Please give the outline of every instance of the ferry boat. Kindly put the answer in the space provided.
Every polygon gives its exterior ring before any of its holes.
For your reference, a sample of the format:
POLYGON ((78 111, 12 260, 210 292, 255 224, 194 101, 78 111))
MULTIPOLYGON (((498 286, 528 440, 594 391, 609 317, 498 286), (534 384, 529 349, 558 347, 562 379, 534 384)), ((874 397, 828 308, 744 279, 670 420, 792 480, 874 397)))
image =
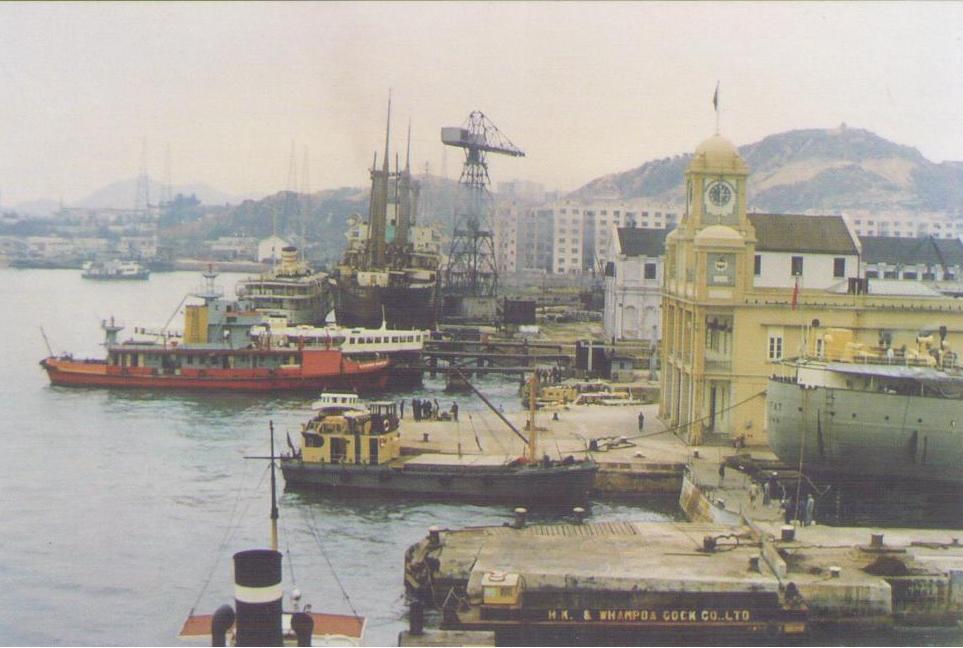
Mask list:
POLYGON ((236 292, 239 301, 244 302, 253 310, 264 314, 283 312, 289 323, 293 325, 306 324, 310 325, 323 324, 326 317, 333 307, 328 277, 325 272, 315 272, 300 259, 297 246, 287 246, 281 249, 280 264, 270 271, 255 277, 250 277, 239 282, 236 292))
POLYGON ((234 554, 235 603, 236 609, 227 604, 223 605, 212 614, 195 614, 192 608, 177 637, 188 640, 210 637, 211 646, 237 645, 242 646, 358 646, 362 644, 366 620, 361 616, 313 612, 310 605, 302 605, 300 591, 296 588, 290 592, 288 611, 284 610, 284 592, 282 586, 282 555, 278 550, 278 510, 276 492, 274 441, 272 424, 271 433, 271 454, 267 457, 250 457, 256 459, 267 459, 271 461, 271 549, 249 549, 234 554))
POLYGON ((347 357, 353 360, 370 360, 385 358, 390 360, 391 382, 393 386, 407 386, 420 384, 422 379, 421 358, 424 345, 430 338, 430 330, 389 329, 383 320, 380 328, 348 328, 333 324, 322 327, 314 327, 305 325, 289 326, 283 318, 277 319, 268 318, 267 324, 253 327, 250 332, 251 338, 264 341, 265 336, 270 336, 271 343, 277 345, 293 345, 314 348, 320 347, 338 349, 347 357))
POLYGON ((323 489, 346 495, 382 492, 448 499, 505 502, 519 504, 560 504, 585 502, 592 488, 598 467, 591 459, 578 460, 570 456, 558 462, 545 457, 539 460, 535 457, 534 434, 529 434, 530 454, 526 458, 494 455, 429 453, 402 457, 399 424, 395 402, 372 402, 365 409, 353 404, 324 405, 301 429, 301 448, 281 458, 281 469, 288 485, 323 489))
POLYGON ((875 479, 900 479, 963 484, 963 373, 953 364, 953 354, 946 350, 945 328, 937 341, 933 336, 919 336, 917 350, 867 349, 853 342, 852 330, 831 329, 820 338, 821 353, 815 358, 804 357, 786 364, 783 371, 770 377, 767 388, 767 426, 770 446, 781 460, 808 473, 875 479))
POLYGON ((127 260, 112 260, 101 262, 96 261, 84 263, 82 277, 87 279, 104 280, 148 280, 150 275, 150 270, 135 261, 127 260))

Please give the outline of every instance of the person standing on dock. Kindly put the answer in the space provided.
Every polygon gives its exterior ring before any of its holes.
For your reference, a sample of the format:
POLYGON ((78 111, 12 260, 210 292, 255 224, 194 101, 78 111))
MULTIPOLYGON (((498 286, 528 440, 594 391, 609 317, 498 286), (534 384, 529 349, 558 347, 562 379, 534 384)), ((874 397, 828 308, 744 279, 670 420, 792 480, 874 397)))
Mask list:
POLYGON ((754 481, 750 484, 749 493, 750 507, 755 508, 756 501, 758 497, 758 490, 759 492, 758 484, 754 481))
POLYGON ((723 485, 725 477, 726 464, 725 460, 720 462, 718 473, 719 475, 719 487, 721 488, 723 485))
POLYGON ((415 421, 420 421, 421 417, 420 406, 420 401, 414 397, 412 400, 412 414, 415 421))
POLYGON ((642 432, 644 427, 644 413, 640 412, 639 411, 638 418, 638 428, 639 432, 642 432))
POLYGON ((805 509, 805 525, 808 526, 812 525, 814 520, 814 513, 815 501, 812 493, 809 493, 806 500, 805 509))
POLYGON ((450 409, 453 420, 456 422, 458 421, 458 410, 459 410, 457 402, 453 401, 450 409))
POLYGON ((400 418, 404 420, 405 403, 405 399, 401 399, 400 404, 399 410, 400 412, 400 418))

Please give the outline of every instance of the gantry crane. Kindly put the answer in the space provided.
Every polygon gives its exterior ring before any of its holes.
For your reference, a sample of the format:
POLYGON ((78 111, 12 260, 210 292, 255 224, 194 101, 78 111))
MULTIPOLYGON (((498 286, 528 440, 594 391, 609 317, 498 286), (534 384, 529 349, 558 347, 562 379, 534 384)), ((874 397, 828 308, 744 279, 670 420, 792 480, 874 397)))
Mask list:
POLYGON ((443 144, 464 149, 465 160, 459 182, 464 189, 454 216, 454 226, 448 260, 443 275, 442 291, 447 300, 469 297, 496 297, 498 281, 494 244, 491 225, 491 198, 488 189, 490 182, 486 155, 492 153, 521 157, 526 154, 517 147, 480 111, 473 111, 461 127, 445 127, 440 131, 443 144))

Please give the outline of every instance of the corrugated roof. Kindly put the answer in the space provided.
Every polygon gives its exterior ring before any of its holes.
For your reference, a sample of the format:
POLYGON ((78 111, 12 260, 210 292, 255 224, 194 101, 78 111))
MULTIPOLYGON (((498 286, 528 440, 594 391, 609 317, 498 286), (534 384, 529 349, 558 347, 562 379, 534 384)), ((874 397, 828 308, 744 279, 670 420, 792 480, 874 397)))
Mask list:
POLYGON ((938 239, 931 236, 919 238, 881 237, 865 237, 860 237, 863 260, 868 263, 881 263, 909 265, 929 265, 938 266, 944 264, 951 266, 963 264, 963 243, 958 239, 938 239))
POLYGON ((624 256, 635 256, 658 257, 663 256, 665 252, 665 238, 671 230, 665 229, 627 228, 617 228, 621 252, 624 256))
POLYGON ((747 215, 755 230, 757 240, 756 251, 815 253, 853 255, 859 254, 856 244, 842 217, 784 214, 767 214, 756 213, 747 215))

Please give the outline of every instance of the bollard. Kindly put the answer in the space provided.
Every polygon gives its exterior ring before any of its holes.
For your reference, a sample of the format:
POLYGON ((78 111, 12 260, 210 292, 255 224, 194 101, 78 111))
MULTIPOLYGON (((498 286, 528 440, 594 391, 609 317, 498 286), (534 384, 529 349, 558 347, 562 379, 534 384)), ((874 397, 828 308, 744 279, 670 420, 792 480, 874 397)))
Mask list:
POLYGON ((841 567, 837 566, 830 566, 829 570, 832 578, 839 578, 841 574, 841 567))
POLYGON ((693 453, 693 457, 696 459, 700 458, 700 454, 699 450, 694 450, 693 453))
POLYGON ((527 511, 528 510, 522 507, 514 508, 514 521, 513 528, 520 529, 525 527, 527 511))
POLYGON ((884 535, 881 533, 872 533, 871 536, 871 543, 870 543, 872 547, 877 548, 883 547, 884 543, 884 535))
POLYGON ((749 557, 749 570, 756 572, 760 572, 760 555, 756 554, 749 557))
POLYGON ((425 432, 422 436, 422 442, 427 443, 429 440, 429 433, 425 432))
POLYGON ((229 605, 225 604, 218 608, 215 612, 212 618, 211 628, 212 634, 211 645, 222 647, 227 646, 226 637, 228 630, 235 624, 235 614, 233 608, 229 605))
POLYGON ((785 542, 789 542, 794 541, 795 537, 795 528, 791 525, 785 525, 781 527, 781 540, 785 542))
POLYGON ((296 636, 298 647, 312 646, 312 637, 314 625, 314 621, 310 614, 303 612, 296 612, 291 615, 290 625, 296 636))
POLYGON ((441 545, 440 538, 440 528, 437 526, 430 526, 428 532, 428 542, 429 546, 433 547, 437 547, 441 545))
POLYGON ((573 507, 573 513, 577 524, 582 524, 585 518, 585 509, 582 507, 573 507))

